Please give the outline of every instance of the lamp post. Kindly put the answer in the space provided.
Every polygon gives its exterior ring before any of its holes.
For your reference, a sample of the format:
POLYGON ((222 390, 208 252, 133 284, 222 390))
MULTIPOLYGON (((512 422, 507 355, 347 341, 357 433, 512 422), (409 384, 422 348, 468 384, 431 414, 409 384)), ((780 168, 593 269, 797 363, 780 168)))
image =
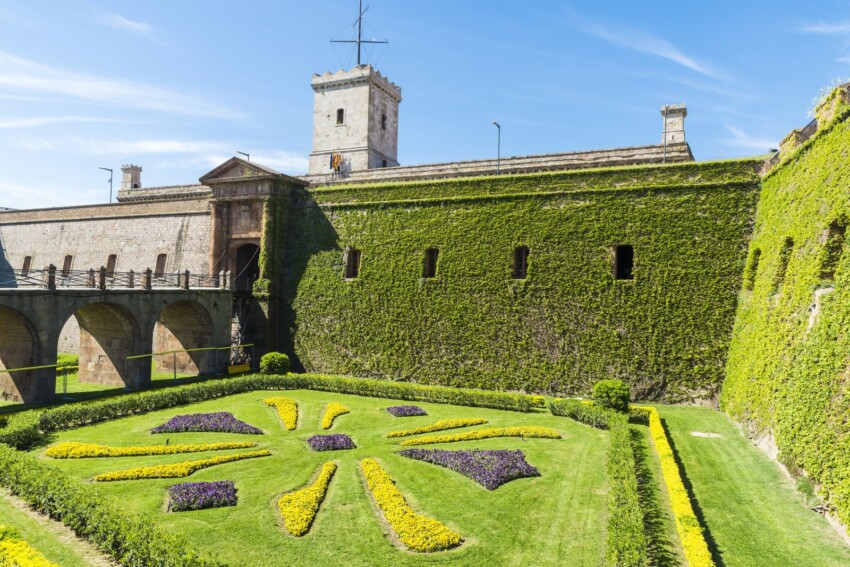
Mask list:
POLYGON ((109 181, 110 187, 109 202, 110 204, 112 200, 113 184, 113 169, 103 167, 99 167, 99 169, 110 172, 110 177, 109 181))
POLYGON ((498 131, 497 138, 497 175, 500 175, 500 146, 501 128, 499 123, 495 119, 492 123, 496 126, 498 131))
POLYGON ((234 153, 239 154, 245 156, 246 160, 246 161, 250 161, 250 154, 241 151, 237 151, 234 153))

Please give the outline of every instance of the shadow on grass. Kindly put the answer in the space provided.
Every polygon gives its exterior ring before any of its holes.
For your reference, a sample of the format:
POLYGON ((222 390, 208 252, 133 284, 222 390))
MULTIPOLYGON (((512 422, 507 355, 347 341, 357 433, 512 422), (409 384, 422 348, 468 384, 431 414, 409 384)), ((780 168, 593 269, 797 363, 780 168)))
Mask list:
POLYGON ((651 565, 658 567, 679 567, 679 558, 675 548, 675 543, 668 538, 667 523, 668 517, 662 505, 657 482, 650 467, 649 442, 644 432, 630 428, 631 441, 635 462, 636 473, 638 484, 638 495, 644 516, 644 526, 647 542, 647 550, 651 565))
POLYGON ((697 500, 694 496, 693 486, 688 477, 685 467, 684 467, 669 429, 666 424, 666 420, 660 419, 667 433, 668 440, 672 450, 674 459, 679 470, 682 480, 691 502, 694 513, 700 525, 703 529, 703 534, 707 544, 708 548, 717 567, 724 567, 725 565, 716 542, 707 526, 703 512, 697 500))

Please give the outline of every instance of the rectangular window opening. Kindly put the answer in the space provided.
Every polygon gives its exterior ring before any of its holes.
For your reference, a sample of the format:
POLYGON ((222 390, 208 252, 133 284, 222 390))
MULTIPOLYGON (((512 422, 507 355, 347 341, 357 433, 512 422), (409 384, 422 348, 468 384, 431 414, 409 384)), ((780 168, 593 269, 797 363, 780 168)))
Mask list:
POLYGON ((336 114, 336 125, 340 125, 344 124, 344 118, 345 112, 343 108, 338 108, 336 114))
POLYGON ((530 252, 528 246, 520 246, 515 248, 513 262, 513 279, 526 279, 528 271, 528 261, 530 252))
POLYGON ((158 278, 162 278, 165 272, 166 266, 167 254, 158 254, 157 258, 154 273, 154 277, 158 278))
POLYGON ((382 114, 381 119, 381 126, 382 130, 387 130, 387 118, 386 114, 382 114))
POLYGON ((109 255, 106 267, 106 276, 110 278, 114 278, 116 264, 117 260, 117 255, 113 254, 109 255))
POLYGON ((61 273, 62 278, 69 278, 72 265, 73 257, 72 255, 66 255, 64 259, 63 266, 61 273))
POLYGON ((790 237, 786 237, 779 254, 778 265, 777 271, 774 280, 775 291, 778 291, 778 289, 784 282, 788 266, 789 265, 794 245, 794 240, 790 237))
POLYGON ((356 249, 352 248, 347 251, 345 265, 345 279, 354 279, 359 277, 359 271, 361 259, 361 252, 356 249))
POLYGON ((423 271, 423 278, 432 278, 436 277, 437 271, 437 262, 439 254, 439 249, 435 248, 428 248, 425 252, 423 271))
POLYGON ((760 249, 756 248, 753 252, 749 263, 745 271, 744 282, 744 287, 748 292, 753 290, 758 271, 761 253, 760 249))
POLYGON ((834 281, 835 273, 842 256, 844 248, 846 228, 846 221, 835 220, 829 226, 826 231, 820 265, 820 276, 821 280, 834 281))
POLYGON ((633 280, 634 256, 633 245, 618 245, 614 247, 614 275, 616 280, 633 280))
POLYGON ((22 270, 22 276, 24 277, 28 276, 29 272, 31 268, 32 257, 30 256, 26 256, 23 263, 22 270))

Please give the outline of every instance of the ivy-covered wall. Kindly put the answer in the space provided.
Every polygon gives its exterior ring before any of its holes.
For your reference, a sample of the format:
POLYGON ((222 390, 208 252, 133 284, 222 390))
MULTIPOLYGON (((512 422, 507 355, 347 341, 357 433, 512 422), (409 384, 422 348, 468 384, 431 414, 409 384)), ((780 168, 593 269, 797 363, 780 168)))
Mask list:
POLYGON ((297 365, 309 371, 383 377, 427 383, 549 393, 587 392, 599 378, 623 377, 641 398, 682 400, 694 392, 709 397, 720 389, 758 190, 757 163, 751 160, 388 184, 319 188, 289 197, 283 266, 279 268, 285 345, 297 365), (634 247, 634 281, 615 281, 612 274, 611 246, 628 243, 634 247), (530 251, 527 280, 512 279, 513 248, 525 245, 530 251), (359 278, 344 280, 344 254, 349 246, 362 252, 359 278), (436 278, 423 279, 424 254, 427 248, 439 248, 436 278))
POLYGON ((782 462, 804 470, 820 485, 822 493, 836 508, 843 522, 850 526, 850 285, 850 254, 846 254, 845 233, 850 215, 850 125, 847 105, 839 101, 835 117, 829 124, 822 124, 817 134, 764 178, 746 270, 745 286, 739 297, 739 307, 729 354, 727 376, 722 395, 722 408, 736 419, 747 424, 755 435, 773 433, 782 462))

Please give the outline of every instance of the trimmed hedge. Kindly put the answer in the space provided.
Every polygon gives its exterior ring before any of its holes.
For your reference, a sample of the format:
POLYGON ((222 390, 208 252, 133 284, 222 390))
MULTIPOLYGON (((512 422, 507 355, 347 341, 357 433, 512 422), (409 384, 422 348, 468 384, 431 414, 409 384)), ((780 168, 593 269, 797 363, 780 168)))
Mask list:
POLYGON ((644 531, 644 517, 639 498, 636 465, 632 445, 628 418, 623 414, 612 413, 610 417, 610 440, 607 465, 609 484, 607 539, 607 564, 612 567, 643 567, 647 565, 647 543, 644 531))
POLYGON ((54 519, 62 522, 78 535, 91 541, 102 551, 128 567, 200 567, 220 564, 203 557, 183 539, 157 527, 152 519, 146 516, 124 512, 118 504, 114 503, 91 486, 69 478, 56 468, 43 463, 40 459, 0 444, 0 484, 24 500, 36 510, 54 519))
POLYGON ((542 398, 529 395, 422 385, 390 381, 302 374, 290 374, 285 376, 251 375, 212 380, 200 383, 118 396, 103 400, 70 404, 44 410, 35 410, 12 415, 6 421, 6 427, 0 430, 0 442, 19 448, 28 448, 41 440, 44 433, 197 402, 250 391, 271 390, 307 389, 373 397, 420 401, 528 412, 541 405, 542 398))
POLYGON ((605 379, 597 382, 593 387, 593 401, 602 408, 624 413, 628 411, 630 399, 630 391, 627 385, 622 380, 616 379, 605 379))
POLYGON ((606 430, 610 428, 610 423, 614 413, 609 410, 605 410, 598 407, 591 403, 575 399, 563 399, 557 398, 549 402, 549 407, 550 411, 553 415, 565 417, 589 425, 594 428, 606 430))
POLYGON ((269 352, 262 356, 260 362, 260 372, 264 374, 285 374, 289 372, 291 364, 289 357, 285 354, 277 352, 269 352))

